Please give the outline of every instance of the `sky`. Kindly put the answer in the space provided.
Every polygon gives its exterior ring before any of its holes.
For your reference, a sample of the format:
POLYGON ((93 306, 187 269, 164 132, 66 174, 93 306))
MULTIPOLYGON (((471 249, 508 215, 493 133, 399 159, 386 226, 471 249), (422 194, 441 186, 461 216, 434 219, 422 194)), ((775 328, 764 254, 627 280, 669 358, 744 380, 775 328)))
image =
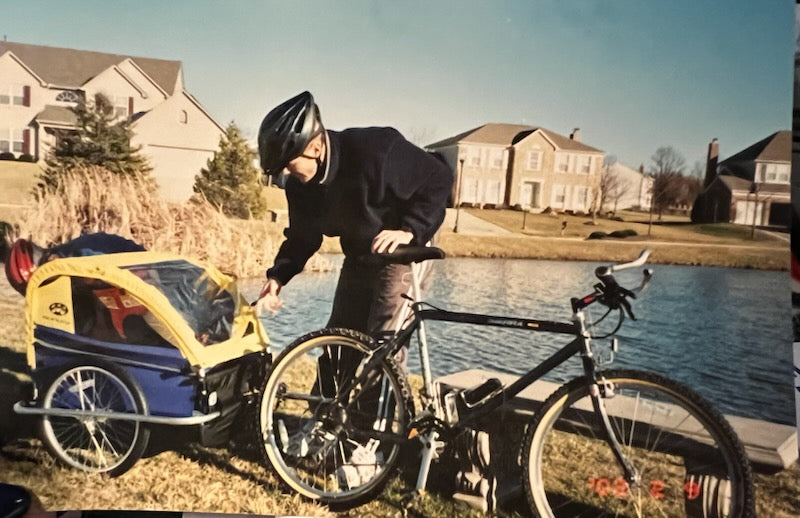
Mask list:
POLYGON ((426 145, 490 122, 536 125, 566 136, 580 127, 582 141, 632 167, 652 167, 652 156, 659 147, 671 146, 685 156, 688 173, 696 162, 704 163, 709 141, 718 137, 722 159, 779 130, 791 128, 795 3, 787 0, 682 0, 660 1, 622 0, 414 1, 410 0, 228 1, 190 0, 119 2, 96 1, 4 0, 0 36, 10 41, 182 61, 185 86, 221 125, 233 122, 254 142, 259 124, 270 108, 306 89, 313 93, 328 129, 358 126, 394 126, 419 145, 426 145))

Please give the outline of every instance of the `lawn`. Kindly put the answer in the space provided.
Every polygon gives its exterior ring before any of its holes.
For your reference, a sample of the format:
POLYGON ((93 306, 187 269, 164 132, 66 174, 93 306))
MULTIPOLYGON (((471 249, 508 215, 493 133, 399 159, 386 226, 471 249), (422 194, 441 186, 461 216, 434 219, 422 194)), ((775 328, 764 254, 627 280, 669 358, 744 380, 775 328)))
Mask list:
POLYGON ((0 161, 0 221, 16 222, 21 216, 22 210, 31 199, 31 192, 37 181, 37 177, 42 168, 35 164, 12 161, 0 161))
POLYGON ((619 220, 598 217, 594 220, 589 216, 578 216, 566 214, 526 214, 519 211, 503 210, 462 209, 475 216, 513 232, 531 236, 587 238, 593 232, 602 232, 609 233, 622 230, 634 230, 639 238, 662 241, 715 244, 741 244, 771 246, 781 248, 787 246, 786 242, 763 232, 756 232, 755 239, 751 239, 751 228, 727 223, 713 224, 692 224, 688 218, 670 216, 659 222, 655 215, 652 226, 649 225, 649 215, 645 213, 621 212, 619 220))

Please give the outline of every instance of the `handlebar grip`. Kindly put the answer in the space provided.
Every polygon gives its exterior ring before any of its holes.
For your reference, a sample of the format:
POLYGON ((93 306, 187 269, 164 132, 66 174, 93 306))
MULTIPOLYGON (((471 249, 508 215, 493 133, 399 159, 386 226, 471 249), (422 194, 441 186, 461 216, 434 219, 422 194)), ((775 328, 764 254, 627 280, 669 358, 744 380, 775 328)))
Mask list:
POLYGON ((652 250, 647 248, 642 250, 637 258, 633 261, 610 266, 610 271, 613 272, 622 270, 632 268, 643 265, 651 254, 652 250))
POLYGON ((596 268, 595 273, 596 276, 601 279, 609 276, 613 273, 619 271, 643 265, 652 253, 652 249, 643 249, 634 261, 607 266, 603 266, 596 268))

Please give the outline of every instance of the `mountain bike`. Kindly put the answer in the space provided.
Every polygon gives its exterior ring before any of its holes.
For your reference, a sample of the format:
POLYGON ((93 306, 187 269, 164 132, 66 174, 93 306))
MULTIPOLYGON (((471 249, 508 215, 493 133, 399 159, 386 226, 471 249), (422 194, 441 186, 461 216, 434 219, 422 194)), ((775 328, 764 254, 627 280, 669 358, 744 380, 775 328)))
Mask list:
MULTIPOLYGON (((299 338, 281 353, 263 387, 256 425, 259 449, 280 480, 291 490, 334 509, 346 509, 371 500, 383 490, 401 459, 407 459, 414 444, 421 453, 416 489, 425 489, 431 463, 442 451, 444 445, 537 380, 571 358, 579 356, 584 374, 562 385, 541 404, 528 425, 520 447, 521 483, 533 514, 544 517, 603 516, 659 516, 748 517, 754 515, 754 493, 751 468, 741 442, 723 416, 691 388, 656 373, 634 370, 605 370, 611 355, 619 353, 616 335, 626 317, 635 320, 630 301, 646 286, 653 272, 645 268, 640 286, 630 290, 617 283, 614 273, 644 265, 651 251, 645 249, 635 261, 596 268, 597 283, 587 295, 570 299, 572 318, 567 322, 448 311, 419 300, 419 277, 414 275, 406 322, 392 337, 377 339, 346 329, 322 329, 299 338), (430 320, 570 335, 572 340, 508 386, 493 378, 469 389, 444 392, 431 373, 425 325, 430 320), (420 409, 417 413, 407 378, 392 357, 417 334, 421 369, 420 409), (594 305, 606 312, 597 322, 588 320, 586 308, 594 305), (605 354, 599 354, 595 342, 602 339, 611 341, 605 354), (615 313, 619 321, 607 320, 601 336, 599 323, 615 313)), ((445 257, 441 250, 429 247, 410 247, 394 253, 369 256, 373 262, 412 264, 445 257)))

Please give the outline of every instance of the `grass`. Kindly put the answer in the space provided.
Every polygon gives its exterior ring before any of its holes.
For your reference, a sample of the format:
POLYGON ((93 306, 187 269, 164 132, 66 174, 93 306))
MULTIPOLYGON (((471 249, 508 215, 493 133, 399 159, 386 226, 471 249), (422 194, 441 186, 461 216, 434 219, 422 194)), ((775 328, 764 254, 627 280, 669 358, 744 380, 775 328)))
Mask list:
POLYGON ((671 217, 669 221, 659 222, 655 219, 648 235, 648 215, 634 212, 621 212, 622 221, 598 217, 594 220, 588 216, 579 216, 564 214, 529 214, 525 216, 521 211, 498 210, 462 209, 473 215, 513 232, 530 236, 579 238, 584 239, 594 232, 610 232, 622 230, 634 230, 639 239, 678 242, 713 244, 746 244, 779 248, 787 246, 786 242, 768 234, 758 232, 754 240, 750 239, 751 228, 728 223, 712 224, 692 224, 688 218, 671 217), (567 223, 562 235, 561 231, 563 223, 567 223), (525 218, 525 228, 523 228, 523 218, 525 218))
POLYGON ((12 161, 0 161, 0 208, 0 221, 19 223, 22 219, 23 209, 31 205, 33 200, 31 193, 37 182, 37 177, 42 168, 35 164, 12 161))
POLYGON ((595 226, 589 216, 530 214, 526 216, 526 226, 522 228, 523 213, 509 210, 462 209, 470 214, 508 230, 509 234, 487 235, 454 234, 451 227, 442 227, 437 244, 451 257, 468 257, 524 258, 558 260, 623 261, 632 259, 644 248, 651 248, 654 252, 650 259, 652 263, 715 266, 775 270, 787 270, 789 266, 789 243, 765 232, 757 232, 755 241, 749 238, 750 229, 730 224, 706 225, 692 225, 686 220, 673 217, 671 222, 652 226, 652 236, 647 237, 647 224, 636 220, 642 214, 630 213, 623 216, 631 220, 619 221, 597 218, 595 226), (633 229, 638 235, 622 239, 585 239, 592 232, 609 232, 633 229), (562 236, 563 221, 567 223, 562 236))
POLYGON ((42 170, 37 164, 12 161, 0 161, 0 178, 3 188, 0 192, 0 203, 18 203, 22 200, 29 198, 32 190, 37 182, 37 177, 42 170))

